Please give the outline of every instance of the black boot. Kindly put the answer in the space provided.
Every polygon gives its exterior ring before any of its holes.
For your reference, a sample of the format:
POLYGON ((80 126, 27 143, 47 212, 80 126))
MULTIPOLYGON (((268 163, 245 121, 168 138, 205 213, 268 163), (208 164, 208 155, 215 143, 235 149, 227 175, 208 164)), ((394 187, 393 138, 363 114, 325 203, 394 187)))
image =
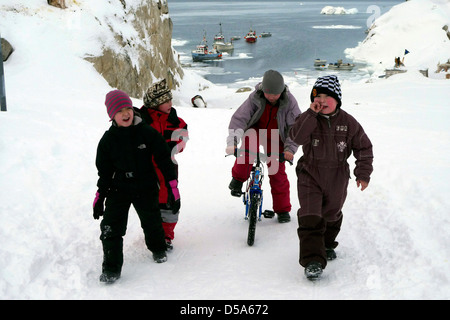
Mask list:
POLYGON ((326 252, 327 260, 333 260, 337 258, 337 256, 334 249, 332 248, 326 248, 326 252))
POLYGON ((319 263, 320 262, 312 261, 305 267, 305 271, 304 271, 307 278, 307 279, 311 280, 315 280, 319 278, 322 273, 323 270, 321 264, 319 263))
POLYGON ((233 177, 229 185, 229 189, 231 190, 231 195, 236 197, 240 197, 243 194, 241 190, 242 190, 242 188, 243 182, 239 181, 234 178, 233 177))
POLYGON ((166 251, 172 251, 173 249, 173 245, 171 239, 166 238, 165 240, 166 246, 166 251))
POLYGON ((287 212, 280 212, 282 213, 277 213, 278 222, 281 223, 285 223, 290 222, 291 218, 290 219, 290 214, 287 212))
POLYGON ((162 252, 154 252, 153 254, 153 258, 156 263, 163 263, 167 261, 167 256, 165 251, 160 251, 162 252))
POLYGON ((111 284, 113 283, 120 278, 120 273, 116 273, 112 272, 103 271, 99 279, 100 282, 105 282, 103 283, 111 284))

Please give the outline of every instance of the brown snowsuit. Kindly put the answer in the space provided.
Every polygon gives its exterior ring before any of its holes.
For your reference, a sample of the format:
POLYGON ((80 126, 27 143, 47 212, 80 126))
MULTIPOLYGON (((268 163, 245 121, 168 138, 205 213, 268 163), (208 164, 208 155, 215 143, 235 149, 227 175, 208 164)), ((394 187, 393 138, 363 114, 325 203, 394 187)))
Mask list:
POLYGON ((296 169, 298 180, 298 195, 301 208, 297 212, 299 225, 298 234, 300 241, 300 265, 305 266, 312 261, 320 262, 324 269, 327 262, 325 248, 335 248, 338 244, 335 240, 339 232, 342 221, 342 208, 346 198, 350 172, 349 165, 347 161, 352 152, 357 161, 354 171, 357 180, 370 181, 370 176, 373 170, 372 163, 373 159, 372 146, 371 142, 360 125, 353 116, 338 108, 335 114, 330 116, 319 114, 310 109, 300 115, 290 130, 290 138, 296 143, 303 146, 303 155, 298 162, 296 169))

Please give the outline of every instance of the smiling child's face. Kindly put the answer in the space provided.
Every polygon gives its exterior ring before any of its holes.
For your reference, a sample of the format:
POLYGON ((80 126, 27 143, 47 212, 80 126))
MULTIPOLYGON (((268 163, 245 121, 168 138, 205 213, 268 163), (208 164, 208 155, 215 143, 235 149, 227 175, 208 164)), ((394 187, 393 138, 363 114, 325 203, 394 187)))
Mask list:
POLYGON ((115 122, 116 122, 119 127, 127 127, 131 125, 133 123, 134 113, 132 108, 126 107, 127 108, 122 108, 122 109, 118 111, 114 117, 115 122))

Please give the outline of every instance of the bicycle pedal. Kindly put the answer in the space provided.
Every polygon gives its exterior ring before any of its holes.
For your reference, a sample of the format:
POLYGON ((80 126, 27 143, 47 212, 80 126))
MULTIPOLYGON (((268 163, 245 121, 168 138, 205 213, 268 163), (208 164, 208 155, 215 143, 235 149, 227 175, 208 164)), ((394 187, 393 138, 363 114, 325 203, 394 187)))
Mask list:
POLYGON ((266 210, 263 212, 263 216, 266 218, 268 218, 272 219, 275 215, 274 211, 268 210, 266 210))

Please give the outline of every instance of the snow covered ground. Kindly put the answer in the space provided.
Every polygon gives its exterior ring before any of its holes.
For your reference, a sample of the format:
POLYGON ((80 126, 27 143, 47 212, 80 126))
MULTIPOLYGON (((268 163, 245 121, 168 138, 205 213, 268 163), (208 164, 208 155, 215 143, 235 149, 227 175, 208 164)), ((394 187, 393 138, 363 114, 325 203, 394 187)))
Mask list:
MULTIPOLYGON (((137 216, 132 208, 124 244, 125 261, 121 279, 113 285, 105 286, 98 281, 101 268, 102 252, 99 236, 99 221, 92 218, 92 203, 96 189, 97 174, 94 162, 98 141, 109 125, 104 104, 104 96, 111 88, 89 63, 80 58, 74 47, 78 38, 89 39, 89 34, 74 33, 71 28, 50 28, 58 23, 54 9, 45 8, 38 14, 20 14, 3 8, 12 1, 1 0, 0 31, 15 44, 15 52, 5 64, 8 111, 0 113, 0 299, 158 299, 165 300, 194 299, 266 299, 283 300, 318 299, 450 299, 449 259, 450 197, 448 186, 450 179, 450 80, 423 77, 416 69, 384 80, 375 78, 369 83, 347 81, 343 82, 343 108, 359 120, 374 144, 374 171, 369 188, 361 192, 352 179, 344 211, 344 220, 337 250, 338 259, 329 263, 320 282, 307 281, 298 262, 296 177, 294 167, 288 167, 293 207, 292 220, 288 225, 265 219, 257 226, 255 246, 246 245, 247 226, 241 200, 230 196, 228 186, 233 158, 224 156, 227 126, 232 113, 248 95, 225 87, 219 87, 186 70, 183 86, 174 93, 174 104, 179 114, 189 125, 190 140, 185 151, 179 155, 182 207, 173 250, 164 264, 155 264, 146 248, 137 216), (190 108, 190 98, 199 92, 208 103, 207 109, 190 108)), ((300 84, 295 74, 286 74, 285 79, 303 111, 308 108, 312 80, 308 85, 300 84)), ((266 182, 265 208, 271 208, 270 190, 266 182)), ((426 59, 433 60, 434 51, 429 51, 426 59)), ((134 99, 135 106, 141 106, 142 101, 134 99)), ((254 85, 258 79, 252 79, 246 84, 254 85)))

